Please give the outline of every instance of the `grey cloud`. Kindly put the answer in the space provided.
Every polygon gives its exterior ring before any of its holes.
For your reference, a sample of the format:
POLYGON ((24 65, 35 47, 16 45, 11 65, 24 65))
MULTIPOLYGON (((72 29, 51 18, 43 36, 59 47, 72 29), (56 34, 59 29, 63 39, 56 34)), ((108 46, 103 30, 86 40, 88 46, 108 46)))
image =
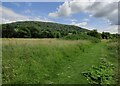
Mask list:
POLYGON ((97 17, 101 18, 106 19, 108 20, 110 24, 120 24, 120 21, 118 19, 119 16, 118 15, 118 2, 113 2, 113 0, 111 0, 108 2, 89 2, 89 0, 85 0, 85 2, 81 2, 78 0, 72 0, 74 1, 66 2, 62 5, 57 8, 59 9, 55 12, 49 13, 49 16, 54 17, 69 16, 76 13, 81 12, 86 12, 91 14, 89 15, 92 15, 94 17, 99 18, 97 17))

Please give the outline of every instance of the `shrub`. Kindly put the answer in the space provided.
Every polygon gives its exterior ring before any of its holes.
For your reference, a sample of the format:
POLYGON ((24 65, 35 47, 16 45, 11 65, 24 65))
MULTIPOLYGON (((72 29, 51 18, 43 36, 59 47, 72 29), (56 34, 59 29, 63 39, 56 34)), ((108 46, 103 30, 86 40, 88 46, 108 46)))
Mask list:
POLYGON ((115 82, 114 78, 115 74, 114 76, 114 70, 115 66, 109 62, 102 58, 99 65, 97 66, 91 66, 93 67, 89 69, 89 71, 82 73, 84 77, 85 76, 86 77, 90 84, 100 84, 98 85, 107 84, 114 84, 115 82))

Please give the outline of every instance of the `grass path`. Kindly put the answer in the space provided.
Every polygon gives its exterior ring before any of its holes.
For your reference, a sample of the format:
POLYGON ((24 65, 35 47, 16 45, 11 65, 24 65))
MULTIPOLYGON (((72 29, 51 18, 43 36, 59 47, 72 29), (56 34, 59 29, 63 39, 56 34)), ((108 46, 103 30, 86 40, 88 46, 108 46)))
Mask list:
POLYGON ((103 50, 104 51, 105 51, 104 48, 105 50, 104 46, 105 48, 105 43, 98 43, 96 44, 95 44, 89 48, 88 49, 84 49, 83 52, 84 53, 80 53, 76 56, 78 57, 75 57, 74 61, 72 61, 68 63, 66 64, 68 65, 64 65, 60 72, 57 74, 58 76, 57 78, 53 79, 53 82, 60 83, 67 83, 72 84, 70 83, 74 84, 72 83, 77 84, 75 83, 82 84, 86 84, 87 82, 87 80, 80 74, 90 68, 93 64, 94 65, 98 64, 99 60, 100 57, 101 59, 104 54, 103 50))

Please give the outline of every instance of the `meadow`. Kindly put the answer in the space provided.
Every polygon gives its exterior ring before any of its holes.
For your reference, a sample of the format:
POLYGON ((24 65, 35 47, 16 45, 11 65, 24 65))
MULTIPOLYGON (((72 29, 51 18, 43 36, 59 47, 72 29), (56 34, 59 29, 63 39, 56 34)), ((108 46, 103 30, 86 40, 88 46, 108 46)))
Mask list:
POLYGON ((2 73, 3 75, 2 80, 3 84, 88 84, 89 82, 81 73, 86 71, 94 65, 98 65, 100 61, 101 58, 106 58, 106 59, 117 67, 117 47, 114 45, 117 45, 117 42, 110 41, 106 40, 102 40, 101 42, 95 43, 88 40, 72 40, 52 39, 15 39, 11 38, 9 39, 6 38, 2 39, 2 73))

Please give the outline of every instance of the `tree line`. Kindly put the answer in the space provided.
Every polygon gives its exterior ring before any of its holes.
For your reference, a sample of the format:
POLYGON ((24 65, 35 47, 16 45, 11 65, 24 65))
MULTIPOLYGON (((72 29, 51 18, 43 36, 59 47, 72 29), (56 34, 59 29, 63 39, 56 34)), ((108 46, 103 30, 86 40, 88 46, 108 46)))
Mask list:
POLYGON ((71 25, 66 25, 54 23, 44 22, 27 21, 26 21, 24 22, 18 22, 7 24, 3 24, 2 27, 2 37, 5 38, 59 38, 65 36, 69 34, 77 34, 79 33, 89 31, 86 29, 82 28, 71 25))
POLYGON ((120 36, 120 34, 115 33, 117 34, 111 34, 110 32, 106 32, 98 33, 96 29, 94 30, 92 30, 87 33, 87 35, 88 35, 101 39, 108 39, 119 38, 120 36))
POLYGON ((54 23, 46 22, 29 21, 23 21, 25 22, 18 22, 7 24, 2 24, 2 38, 60 38, 68 35, 75 34, 86 34, 90 36, 91 36, 101 39, 101 38, 103 39, 107 39, 115 37, 117 37, 120 35, 116 34, 111 34, 108 32, 98 33, 97 30, 88 30, 84 28, 79 27, 71 25, 66 25, 54 23))

